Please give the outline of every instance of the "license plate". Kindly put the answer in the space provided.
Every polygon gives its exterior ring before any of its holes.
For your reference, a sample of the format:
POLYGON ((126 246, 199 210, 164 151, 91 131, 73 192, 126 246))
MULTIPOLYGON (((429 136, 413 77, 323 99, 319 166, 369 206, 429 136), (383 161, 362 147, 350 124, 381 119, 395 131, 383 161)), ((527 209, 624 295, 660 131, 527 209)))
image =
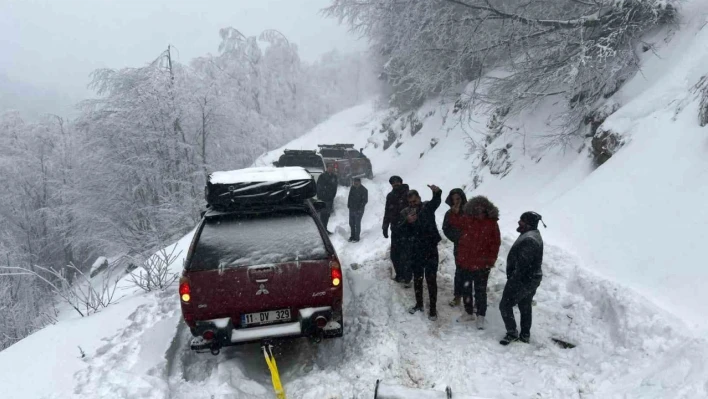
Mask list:
POLYGON ((290 309, 283 309, 281 310, 277 310, 244 314, 241 317, 241 326, 262 325, 276 323, 287 321, 291 320, 290 309))

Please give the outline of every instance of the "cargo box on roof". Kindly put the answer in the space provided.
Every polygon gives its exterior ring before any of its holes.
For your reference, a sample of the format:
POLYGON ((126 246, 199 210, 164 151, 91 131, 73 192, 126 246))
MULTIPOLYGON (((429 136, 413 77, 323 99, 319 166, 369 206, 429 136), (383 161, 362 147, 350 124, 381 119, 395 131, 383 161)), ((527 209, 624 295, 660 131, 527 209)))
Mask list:
POLYGON ((300 167, 285 167, 281 168, 267 167, 259 167, 228 171, 213 172, 209 175, 205 190, 205 198, 208 204, 215 208, 227 208, 262 205, 270 205, 288 202, 300 202, 316 195, 316 187, 314 179, 306 170, 300 167))

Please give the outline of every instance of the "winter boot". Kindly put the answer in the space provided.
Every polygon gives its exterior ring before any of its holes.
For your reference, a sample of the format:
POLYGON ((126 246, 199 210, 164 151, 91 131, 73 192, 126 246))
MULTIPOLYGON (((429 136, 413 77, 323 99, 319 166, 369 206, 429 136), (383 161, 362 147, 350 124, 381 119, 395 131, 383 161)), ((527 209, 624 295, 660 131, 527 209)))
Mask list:
POLYGON ((477 316, 476 322, 476 326, 478 330, 484 330, 485 326, 485 316, 477 316))
POLYGON ((417 312, 421 312, 425 309, 423 309, 423 305, 416 304, 415 306, 409 309, 409 313, 411 314, 415 314, 417 312))
POLYGON ((430 321, 436 321, 437 319, 437 313, 436 309, 431 309, 428 317, 430 321))
POLYGON ((462 315, 457 318, 457 322, 464 323, 468 322, 475 321, 476 317, 474 314, 469 314, 465 312, 463 312, 462 315))
POLYGON ((520 335, 519 337, 519 341, 528 344, 530 341, 530 336, 528 335, 520 335))
POLYGON ((449 303, 450 306, 453 307, 459 306, 461 302, 461 297, 457 296, 455 296, 449 303))
POLYGON ((505 336, 500 342, 500 344, 505 346, 510 344, 511 343, 519 340, 518 333, 514 331, 512 332, 507 332, 505 336))

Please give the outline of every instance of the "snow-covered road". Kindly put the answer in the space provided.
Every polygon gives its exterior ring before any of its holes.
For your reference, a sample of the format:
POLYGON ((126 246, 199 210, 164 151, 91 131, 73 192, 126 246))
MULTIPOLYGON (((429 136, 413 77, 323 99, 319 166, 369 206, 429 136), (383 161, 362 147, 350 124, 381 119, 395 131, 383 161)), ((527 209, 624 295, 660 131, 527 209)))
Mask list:
MULTIPOLYGON (((298 399, 372 398, 376 379, 408 386, 443 390, 449 385, 456 392, 490 398, 542 397, 547 398, 690 398, 707 397, 706 342, 680 334, 670 317, 631 293, 586 272, 575 258, 551 244, 546 247, 544 267, 545 277, 537 295, 531 344, 498 345, 503 329, 497 306, 504 283, 504 257, 515 237, 504 236, 500 258, 490 278, 488 328, 482 332, 455 320, 462 310, 445 304, 452 293, 453 266, 450 242, 441 242, 439 320, 431 323, 423 314, 409 315, 405 310, 413 302, 413 293, 392 281, 387 242, 381 235, 380 224, 388 183, 384 176, 363 183, 369 188, 370 201, 363 223, 362 242, 353 244, 347 242, 346 189, 340 188, 335 204, 337 212, 330 221, 335 231, 333 240, 345 268, 345 338, 314 345, 305 340, 286 341, 275 350, 287 398, 298 399), (563 349, 551 343, 552 336, 577 344, 575 349, 563 349)), ((127 323, 88 359, 86 368, 76 374, 75 398, 273 398, 269 375, 258 344, 224 349, 219 356, 192 353, 188 347, 189 332, 179 320, 179 305, 174 291, 155 295, 133 312, 127 323)))

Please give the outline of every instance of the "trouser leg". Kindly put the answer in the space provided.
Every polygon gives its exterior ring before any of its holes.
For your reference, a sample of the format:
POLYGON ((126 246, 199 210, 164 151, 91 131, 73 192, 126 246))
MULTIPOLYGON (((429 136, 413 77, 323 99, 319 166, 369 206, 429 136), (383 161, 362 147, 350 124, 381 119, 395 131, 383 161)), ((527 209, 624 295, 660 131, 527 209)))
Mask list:
POLYGON ((520 312, 520 336, 525 337, 529 337, 532 323, 532 302, 537 288, 533 288, 523 299, 519 301, 518 305, 520 312))
POLYGON ((416 303, 416 307, 423 307, 423 289, 424 269, 417 264, 412 266, 413 281, 416 303))
POLYGON ((391 259, 394 269, 397 278, 404 278, 401 258, 402 244, 400 239, 400 235, 396 231, 395 227, 392 226, 390 235, 391 241, 390 259, 391 259))
POLYGON ((350 209, 349 212, 349 218, 350 234, 350 238, 352 239, 356 237, 356 229, 355 225, 356 215, 356 211, 350 209))
POLYGON ((518 304, 522 313, 528 315, 522 326, 522 331, 528 336, 531 324, 531 310, 532 298, 535 293, 539 283, 535 282, 509 281, 506 284, 499 307, 501 315, 505 325, 507 332, 517 333, 515 318, 512 308, 518 304))
POLYGON ((320 213, 320 219, 326 229, 329 230, 328 228, 328 224, 331 212, 332 212, 333 208, 333 202, 331 202, 325 201, 326 207, 320 213))
POLYGON ((357 210, 355 216, 354 224, 356 231, 356 235, 353 237, 357 240, 360 240, 361 228, 361 223, 363 216, 364 211, 362 210, 357 210))
POLYGON ((459 272, 461 283, 461 291, 465 312, 469 314, 474 314, 473 284, 472 272, 460 268, 460 274, 459 272))
POLYGON ((484 270, 479 270, 472 273, 472 279, 474 287, 474 296, 477 309, 477 316, 486 316, 487 302, 487 289, 488 279, 490 272, 489 268, 484 270))
POLYGON ((437 248, 436 246, 425 255, 425 276, 429 294, 430 304, 430 310, 436 310, 437 302, 437 275, 439 259, 437 248))
POLYGON ((433 272, 426 272, 425 276, 428 290, 429 294, 430 304, 430 309, 435 310, 437 302, 437 274, 434 270, 433 272))
POLYGON ((454 278, 454 296, 457 297, 462 297, 463 293, 463 282, 461 274, 462 269, 460 267, 456 267, 454 278))

